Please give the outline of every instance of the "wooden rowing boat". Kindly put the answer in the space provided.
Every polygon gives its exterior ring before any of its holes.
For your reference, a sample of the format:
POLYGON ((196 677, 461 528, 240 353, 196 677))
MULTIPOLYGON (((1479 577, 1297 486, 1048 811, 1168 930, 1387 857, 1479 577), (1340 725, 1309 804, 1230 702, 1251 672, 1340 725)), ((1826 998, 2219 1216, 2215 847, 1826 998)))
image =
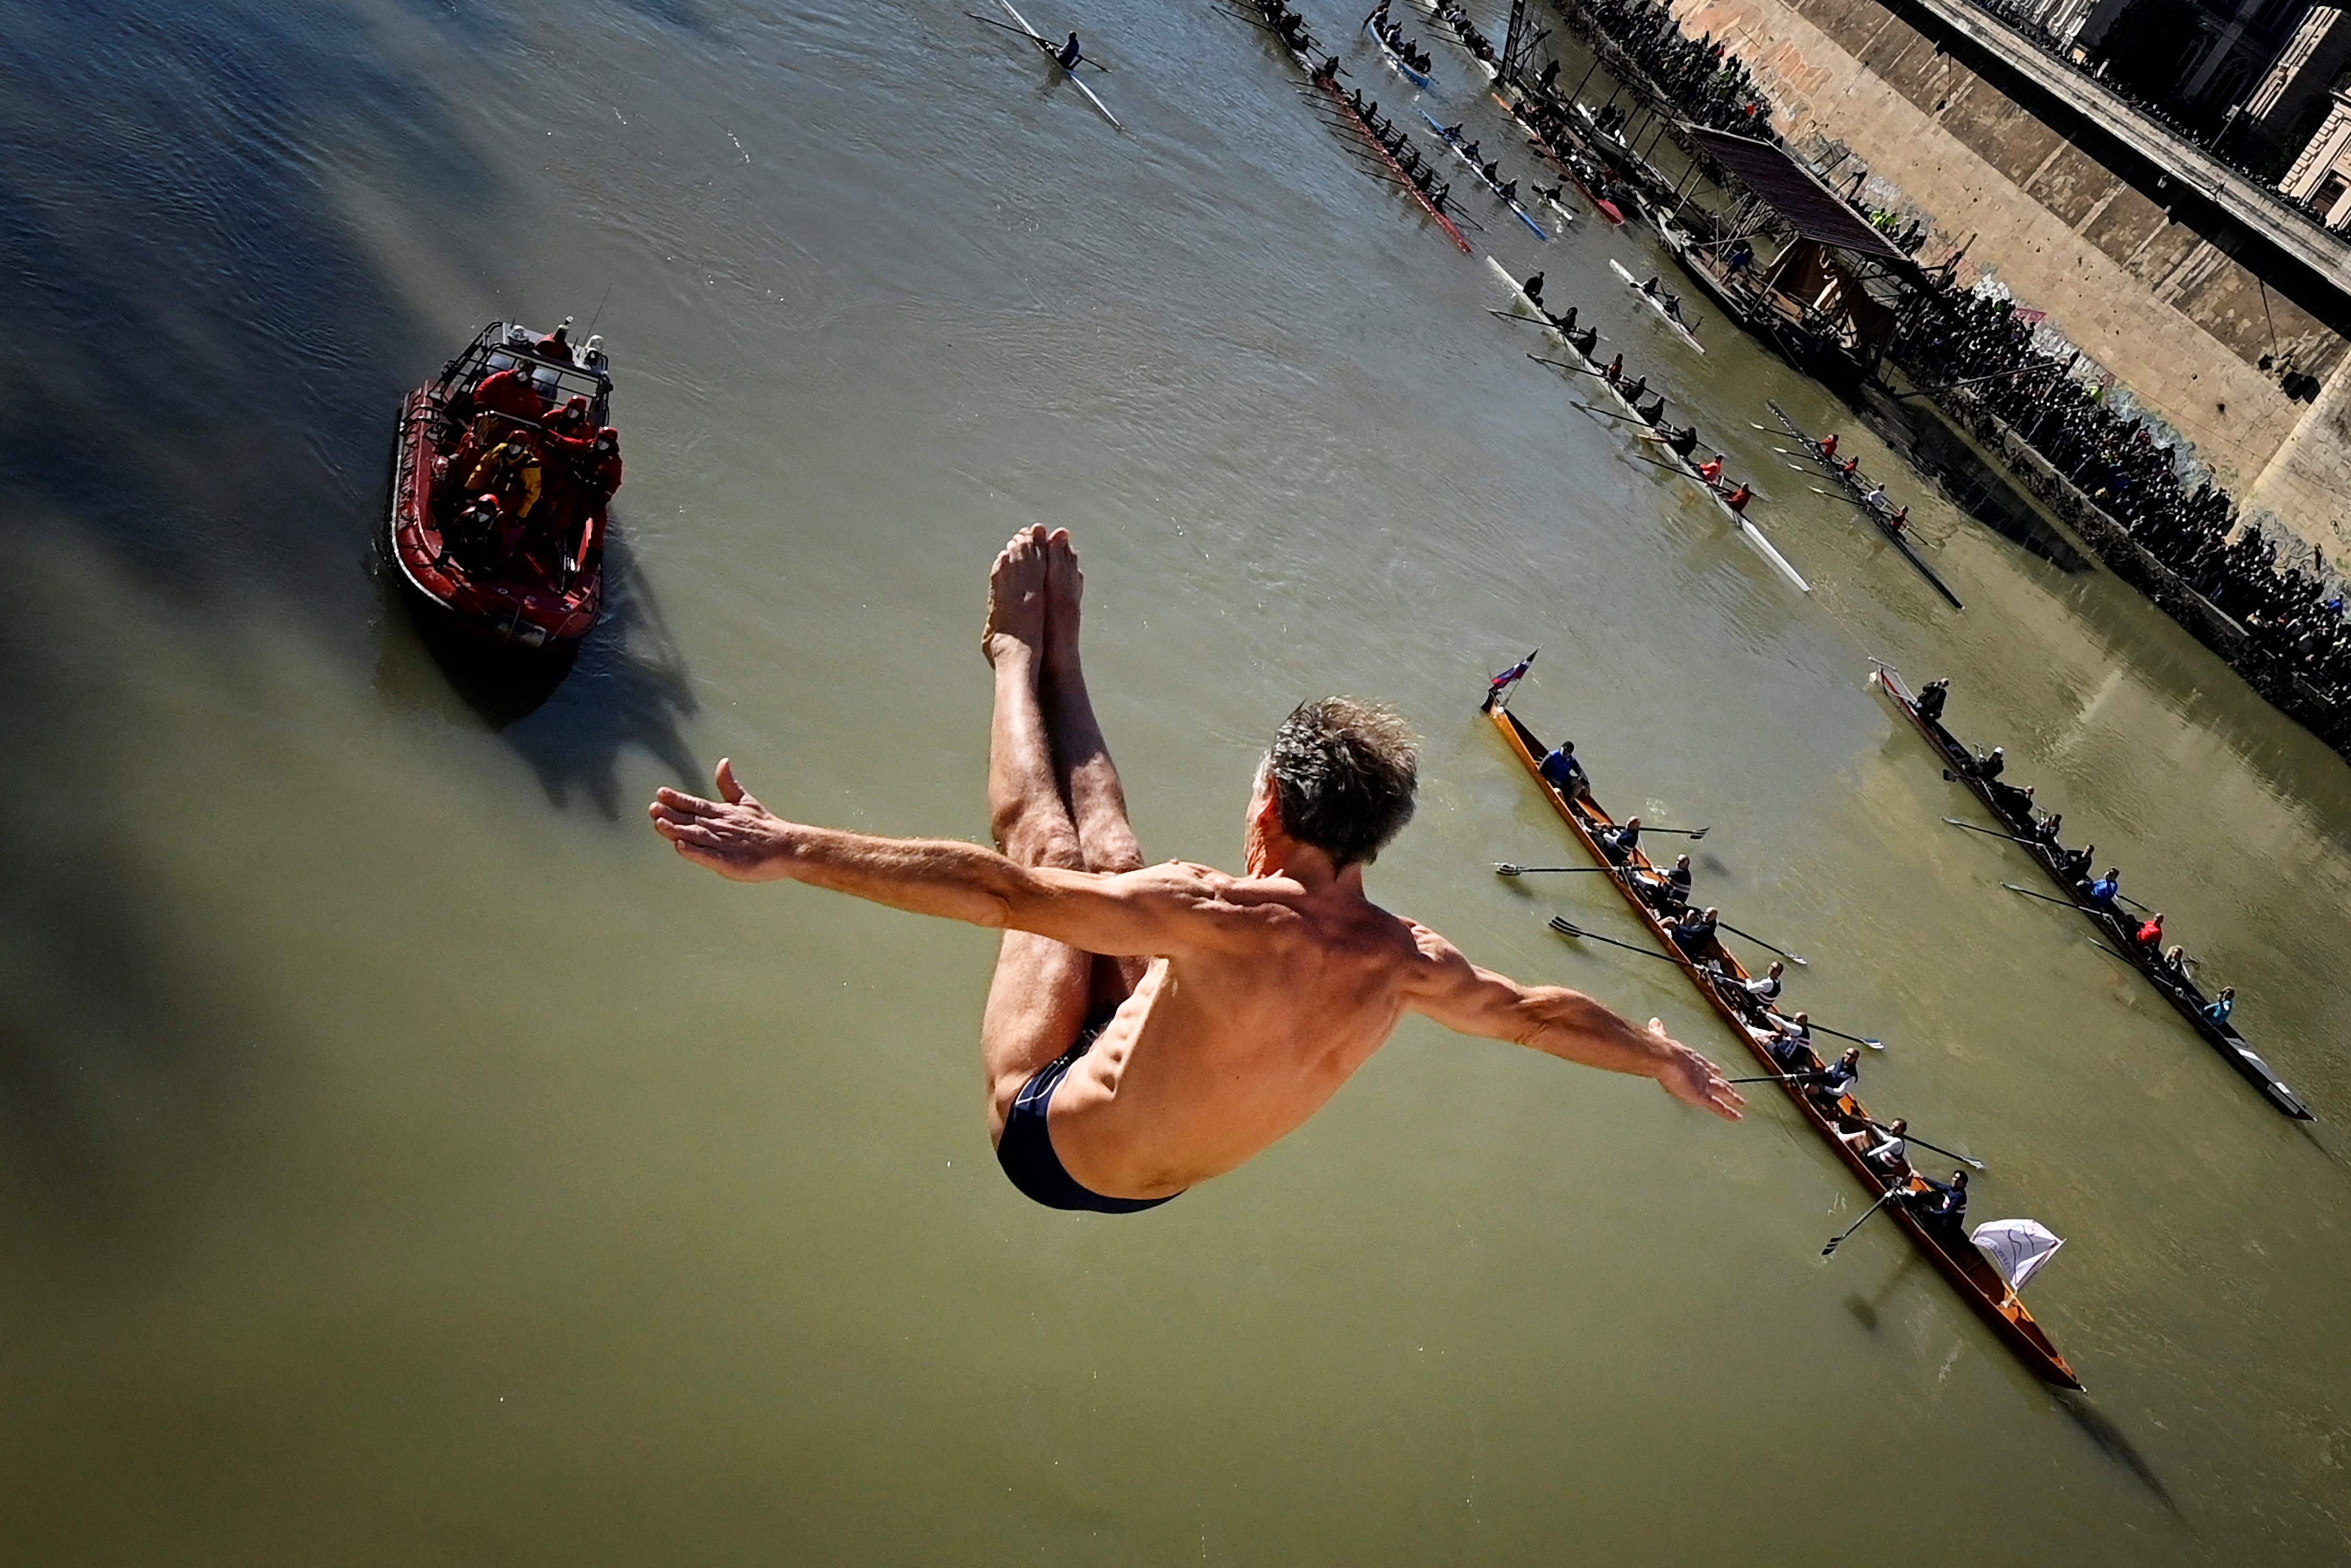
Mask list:
POLYGON ((1890 522, 1890 514, 1868 500, 1868 493, 1832 458, 1824 455, 1822 444, 1804 432, 1775 400, 1767 400, 1767 404, 1792 436, 1797 439, 1848 495, 1876 528, 1954 609, 1964 609, 1962 601, 1917 551, 1902 529, 1890 522))
MULTIPOLYGON (((2262 1093, 2276 1111, 2298 1120, 2314 1120, 2313 1113, 2233 1026, 2210 1020, 2202 1011, 2209 999, 2192 979, 2174 980, 2155 967, 2158 958, 2145 952, 2135 940, 2135 928, 2120 916, 2090 904, 2059 863, 2053 846, 2018 844, 2059 890, 2064 898, 2093 923, 2110 950, 2145 977, 2218 1054, 2262 1093)), ((1871 681, 1927 739, 1945 762, 1946 776, 1963 783, 2009 834, 2030 839, 2034 824, 2000 798, 1989 783, 1974 776, 1972 753, 1937 721, 1919 715, 1913 696, 1894 667, 1875 660, 1871 681)))
MULTIPOLYGON (((1904 1203, 1889 1204, 1888 1213, 2008 1347, 2041 1377, 2062 1387, 2079 1389, 2084 1385, 1991 1261, 1969 1239, 1919 1220, 1904 1203)), ((1634 883, 1636 876, 1656 877, 1656 868, 1637 849, 1611 881, 1667 954, 1788 1095, 1799 1113, 1859 1179, 1874 1202, 1886 1194, 1888 1185, 1837 1133, 1837 1128, 1766 1050, 1726 990, 1748 977, 1730 951, 1716 943, 1719 980, 1680 950, 1634 883)), ((1603 868, 1616 865, 1599 846, 1596 835, 1616 825, 1587 793, 1573 802, 1541 776, 1541 760, 1548 750, 1521 720, 1499 703, 1489 715, 1542 795, 1586 852, 1603 868)), ((1844 1101, 1856 1119, 1869 1114, 1850 1094, 1844 1101)))

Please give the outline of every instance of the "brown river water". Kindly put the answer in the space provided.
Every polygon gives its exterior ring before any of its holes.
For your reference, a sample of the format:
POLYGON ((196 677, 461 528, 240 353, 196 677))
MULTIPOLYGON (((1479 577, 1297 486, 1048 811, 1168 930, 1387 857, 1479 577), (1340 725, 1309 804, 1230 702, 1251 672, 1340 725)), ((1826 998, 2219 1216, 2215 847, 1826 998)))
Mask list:
MULTIPOLYGON (((1478 249, 1550 280, 1761 484, 1756 517, 1816 586, 1803 597, 1539 365, 1495 278, 1358 170, 1263 35, 1209 4, 1028 7, 1040 27, 1082 26, 1122 137, 1013 40, 944 4, 348 0, 0 5, 0 648, 5 690, 0 917, 0 1557, 24 1564, 1036 1563, 2342 1563, 2351 1549, 2351 1052, 2337 942, 2351 872, 2351 772, 2106 573, 2068 574, 1958 516, 1855 436, 1932 532, 1963 615, 1774 455, 1766 396, 1817 432, 1850 417, 1755 346, 1712 329, 1701 360, 1642 315, 1605 265, 1661 266, 1649 240, 1582 224, 1547 246, 1477 198, 1478 249), (1499 880, 1491 863, 1577 858, 1473 706, 1486 672, 1543 645, 1516 707, 1542 736, 1573 735, 1612 809, 1704 826, 1701 896, 1810 959, 1793 1002, 1890 1046, 1864 1063, 1871 1105, 1983 1160, 1973 1218, 2035 1217, 2070 1241, 2027 1297, 2091 1392, 2043 1388, 1883 1221, 1822 1260, 1860 1189, 1780 1100, 1720 1125, 1632 1082, 1411 1024, 1313 1123, 1241 1171, 1140 1218, 1048 1214, 1009 1190, 985 1142, 974 1042, 991 939, 798 889, 730 887, 683 866, 644 828, 643 800, 728 753, 772 804, 819 821, 979 837, 988 681, 974 643, 990 554, 1032 520, 1071 526, 1087 562, 1092 682, 1147 851, 1233 863, 1256 749, 1298 697, 1339 689, 1395 702, 1426 735, 1423 810, 1372 884, 1498 968, 1583 987, 1755 1070, 1667 967, 1548 934, 1550 914, 1637 942, 1631 916, 1593 877, 1499 880), (545 702, 517 701, 423 642, 373 554, 397 400, 489 319, 598 314, 627 454, 608 619, 545 702), (1870 655, 1957 680, 1951 726, 2013 762, 2242 998, 2237 1020, 2321 1118, 2276 1116, 2070 915, 2001 890, 2027 863, 1938 818, 1982 819, 1865 683, 1870 655)), ((1522 183, 1537 173, 1451 44, 1405 16, 1437 58, 1442 117, 1469 120, 1522 183)), ((1407 101, 1343 7, 1307 8, 1392 111, 1407 101)))

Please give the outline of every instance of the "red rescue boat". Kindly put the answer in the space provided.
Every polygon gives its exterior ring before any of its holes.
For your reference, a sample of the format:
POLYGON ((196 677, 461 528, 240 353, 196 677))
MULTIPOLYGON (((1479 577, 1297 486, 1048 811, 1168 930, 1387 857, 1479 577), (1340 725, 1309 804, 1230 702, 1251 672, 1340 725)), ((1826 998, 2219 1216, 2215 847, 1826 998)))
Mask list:
POLYGON ((431 612, 496 643, 523 649, 569 649, 591 628, 601 612, 607 508, 622 475, 617 434, 610 423, 611 378, 600 339, 577 349, 568 341, 569 320, 553 333, 539 336, 516 323, 492 322, 433 380, 408 394, 399 418, 388 526, 392 555, 404 579, 431 612))

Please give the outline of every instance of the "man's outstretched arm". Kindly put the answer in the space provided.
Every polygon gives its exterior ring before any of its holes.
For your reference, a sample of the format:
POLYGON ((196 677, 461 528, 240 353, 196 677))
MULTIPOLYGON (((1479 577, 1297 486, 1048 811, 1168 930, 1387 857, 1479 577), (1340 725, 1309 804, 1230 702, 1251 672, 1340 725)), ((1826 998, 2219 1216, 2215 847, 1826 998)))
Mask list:
POLYGON ((989 849, 960 841, 891 839, 792 822, 775 815, 742 789, 726 760, 716 773, 722 800, 715 801, 663 788, 648 810, 655 829, 685 858, 736 881, 797 881, 912 912, 984 926, 1030 931, 1092 953, 1113 956, 1157 956, 1198 949, 1214 942, 1247 913, 1219 899, 1214 880, 1196 870, 1170 864, 1115 874, 1025 867, 989 849))
POLYGON ((1651 1078, 1677 1098, 1731 1121, 1740 1119, 1745 1100, 1708 1059, 1669 1037, 1656 1019, 1644 1030, 1589 996, 1561 987, 1531 987, 1473 965, 1444 937, 1416 927, 1422 953, 1421 978, 1409 1005, 1457 1032, 1522 1044, 1564 1060, 1604 1070, 1651 1078))

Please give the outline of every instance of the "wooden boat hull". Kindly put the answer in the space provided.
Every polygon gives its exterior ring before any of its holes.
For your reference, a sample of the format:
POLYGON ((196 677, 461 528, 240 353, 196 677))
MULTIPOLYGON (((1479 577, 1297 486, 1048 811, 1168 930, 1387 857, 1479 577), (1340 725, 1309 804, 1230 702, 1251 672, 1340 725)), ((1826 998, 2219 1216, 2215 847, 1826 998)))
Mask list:
MULTIPOLYGON (((1915 1217, 1907 1206, 1896 1203, 1886 1210, 1992 1331, 2035 1375, 2059 1386, 2079 1390, 2084 1385, 1991 1262, 1966 1238, 1948 1235, 1915 1217)), ((1712 977, 1677 946, 1626 874, 1609 878, 1657 942, 1768 1072, 1777 1080, 1798 1112, 1862 1183, 1873 1203, 1885 1195, 1888 1186, 1813 1103, 1802 1086, 1790 1079, 1712 977)), ((1614 865, 1594 836, 1616 825, 1587 794, 1573 803, 1541 776, 1540 764, 1548 748, 1503 705, 1489 710, 1493 723, 1551 806, 1586 852, 1601 866, 1614 865)), ((1748 973, 1730 952, 1718 942, 1720 967, 1731 984, 1746 979, 1748 973)), ((1654 873, 1656 869, 1637 850, 1628 860, 1633 871, 1654 873)), ((1848 1098, 1859 1116, 1868 1114, 1856 1099, 1848 1098)))
MULTIPOLYGON (((2047 845, 2019 845, 2074 906, 2088 919, 2114 950, 2168 1000, 2193 1030, 2282 1113, 2298 1120, 2314 1120, 2312 1113, 2233 1027, 2214 1023, 2202 1015, 2206 998, 2191 980, 2177 986, 2149 967, 2141 958, 2132 931, 2121 918, 2086 904, 2047 845)), ((1938 723, 1920 715, 1897 670, 1877 662, 1870 680, 1942 757, 1948 775, 1965 784, 1997 823, 2012 835, 2030 836, 2032 822, 2021 821, 1970 770, 1973 755, 1938 723)))

